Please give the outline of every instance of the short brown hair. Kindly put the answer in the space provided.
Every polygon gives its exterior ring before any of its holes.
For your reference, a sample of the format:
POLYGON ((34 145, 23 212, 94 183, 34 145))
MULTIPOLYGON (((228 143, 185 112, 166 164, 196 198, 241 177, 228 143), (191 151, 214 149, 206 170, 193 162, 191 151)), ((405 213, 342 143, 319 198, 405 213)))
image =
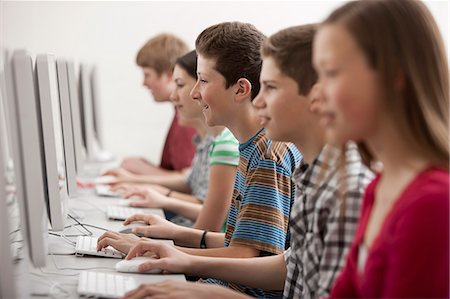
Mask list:
POLYGON ((139 51, 136 58, 136 63, 141 67, 148 67, 153 69, 160 75, 165 72, 172 72, 177 58, 187 53, 188 51, 188 46, 179 38, 172 34, 166 33, 162 33, 148 40, 144 46, 139 51))
POLYGON ((262 64, 260 52, 260 47, 262 42, 266 37, 251 24, 238 22, 224 22, 207 28, 196 38, 196 49, 198 54, 216 60, 216 64, 215 68, 221 75, 225 77, 227 88, 234 84, 241 78, 245 78, 249 80, 252 85, 251 95, 252 99, 258 94, 260 87, 259 78, 262 64))
POLYGON ((306 95, 309 93, 312 87, 318 81, 318 76, 312 64, 312 51, 313 39, 318 27, 316 24, 310 24, 306 25, 296 26, 284 29, 274 34, 264 41, 261 51, 263 57, 269 57, 273 58, 275 62, 282 72, 296 81, 298 85, 299 94, 306 95))

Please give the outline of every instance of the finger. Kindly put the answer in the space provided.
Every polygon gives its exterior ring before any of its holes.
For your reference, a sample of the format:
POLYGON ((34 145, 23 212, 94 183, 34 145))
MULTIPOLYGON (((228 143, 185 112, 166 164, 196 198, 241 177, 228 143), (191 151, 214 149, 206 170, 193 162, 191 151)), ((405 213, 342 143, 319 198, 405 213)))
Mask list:
POLYGON ((108 170, 101 175, 103 176, 108 175, 117 176, 118 170, 119 169, 112 169, 108 170))
POLYGON ((136 214, 129 217, 124 221, 123 225, 125 225, 129 224, 133 222, 140 221, 144 221, 144 223, 146 219, 146 215, 140 214, 136 214))
POLYGON ((159 252, 160 244, 157 243, 150 240, 145 240, 147 241, 139 241, 136 245, 131 248, 126 257, 126 259, 131 259, 138 256, 141 256, 148 251, 151 251, 156 253, 159 252))
POLYGON ((115 238, 115 239, 119 237, 120 235, 119 233, 111 231, 108 231, 106 232, 98 238, 98 241, 102 240, 102 239, 107 237, 111 238, 115 238))
POLYGON ((97 251, 99 251, 111 245, 115 240, 111 238, 107 237, 105 238, 104 238, 100 241, 98 241, 97 246, 97 251))
POLYGON ((132 228, 132 232, 135 234, 142 234, 146 236, 151 236, 151 234, 149 232, 149 227, 143 226, 142 227, 138 227, 132 228))
POLYGON ((164 259, 152 258, 153 259, 148 259, 150 260, 139 265, 138 270, 138 271, 143 272, 145 272, 154 269, 160 269, 165 270, 165 261, 164 259))
POLYGON ((141 284, 139 287, 125 294, 124 298, 131 299, 143 298, 160 293, 161 291, 159 286, 151 284, 141 284))
POLYGON ((137 201, 137 200, 135 201, 130 201, 129 204, 130 207, 150 207, 146 201, 142 200, 137 201))

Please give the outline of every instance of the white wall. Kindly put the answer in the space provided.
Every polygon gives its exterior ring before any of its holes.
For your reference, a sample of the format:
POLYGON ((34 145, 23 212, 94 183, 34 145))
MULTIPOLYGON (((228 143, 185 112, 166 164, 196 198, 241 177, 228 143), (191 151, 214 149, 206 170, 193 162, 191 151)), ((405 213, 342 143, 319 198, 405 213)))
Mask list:
MULTIPOLYGON (((106 147, 116 155, 142 155, 155 162, 159 161, 164 139, 172 114, 171 104, 154 104, 149 92, 141 85, 142 79, 140 69, 135 64, 135 56, 137 51, 150 37, 163 31, 175 33, 181 37, 193 48, 196 36, 209 25, 224 21, 243 21, 251 23, 268 35, 288 26, 321 21, 335 8, 341 4, 339 1, 320 1, 260 2, 256 1, 196 2, 183 1, 179 2, 166 1, 162 2, 44 2, 37 1, 29 2, 0 1, 1 45, 9 49, 27 48, 34 55, 47 52, 81 61, 97 65, 99 72, 102 112, 102 122, 106 147)), ((448 46, 448 1, 431 1, 427 3, 436 18, 448 46)))

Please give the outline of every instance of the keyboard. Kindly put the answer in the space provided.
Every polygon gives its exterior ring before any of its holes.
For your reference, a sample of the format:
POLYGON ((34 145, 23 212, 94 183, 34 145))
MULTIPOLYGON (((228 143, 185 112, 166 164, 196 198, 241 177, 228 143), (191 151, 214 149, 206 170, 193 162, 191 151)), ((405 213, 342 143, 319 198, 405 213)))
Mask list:
POLYGON ((82 296, 109 298, 118 298, 123 296, 127 292, 136 288, 137 284, 135 280, 131 277, 123 275, 117 274, 100 272, 92 271, 82 271, 80 273, 78 287, 78 294, 82 296))
POLYGON ((149 211, 146 210, 152 210, 150 209, 145 209, 129 207, 113 205, 111 205, 107 207, 107 218, 113 220, 122 220, 122 221, 135 214, 145 214, 149 211))
POLYGON ((109 246, 109 247, 104 248, 100 251, 97 251, 96 246, 97 248, 97 242, 98 238, 94 237, 86 236, 78 236, 75 248, 75 253, 77 256, 90 255, 106 257, 117 258, 121 259, 126 255, 121 252, 109 246))

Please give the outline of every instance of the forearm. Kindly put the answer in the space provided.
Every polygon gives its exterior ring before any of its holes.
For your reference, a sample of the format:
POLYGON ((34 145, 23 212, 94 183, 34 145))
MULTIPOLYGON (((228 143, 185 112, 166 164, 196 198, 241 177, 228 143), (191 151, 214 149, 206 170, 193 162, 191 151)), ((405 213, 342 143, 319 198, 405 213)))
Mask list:
MULTIPOLYGON (((200 248, 200 244, 202 236, 204 232, 203 230, 196 229, 179 226, 176 230, 173 235, 173 240, 176 245, 179 246, 194 248, 200 248)), ((224 242, 225 234, 223 233, 208 232, 205 237, 205 240, 207 248, 221 248, 224 246, 224 242)))
POLYGON ((188 254, 193 255, 207 257, 216 257, 237 258, 248 258, 255 257, 259 256, 259 250, 250 247, 244 246, 233 246, 223 247, 219 248, 206 248, 208 249, 189 248, 179 247, 178 249, 188 254))
POLYGON ((169 188, 169 189, 185 193, 190 193, 191 191, 189 186, 186 180, 185 174, 179 172, 166 175, 140 175, 135 177, 133 181, 137 183, 151 184, 160 185, 169 188))
POLYGON ((196 220, 202 208, 202 206, 199 202, 195 203, 182 200, 175 198, 167 198, 167 201, 160 207, 166 210, 170 211, 194 221, 196 220))
POLYGON ((282 254, 273 256, 249 258, 216 258, 200 257, 196 256, 192 257, 192 263, 189 268, 187 274, 199 276, 219 279, 224 281, 236 283, 252 287, 268 290, 283 290, 287 271, 283 255, 282 254))

